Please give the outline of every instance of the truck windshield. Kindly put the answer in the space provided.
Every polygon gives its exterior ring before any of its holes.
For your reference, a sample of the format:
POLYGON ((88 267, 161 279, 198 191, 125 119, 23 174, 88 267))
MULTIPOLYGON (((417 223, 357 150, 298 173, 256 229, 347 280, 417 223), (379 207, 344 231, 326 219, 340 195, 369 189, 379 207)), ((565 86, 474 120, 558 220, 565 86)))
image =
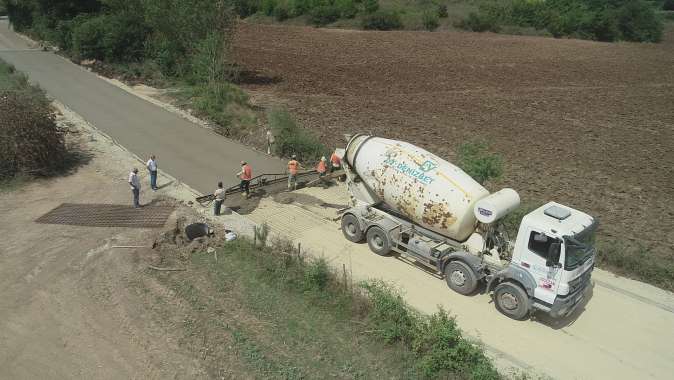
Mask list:
POLYGON ((594 231, 596 228, 596 223, 595 223, 576 235, 572 236, 564 236, 566 250, 564 268, 566 270, 571 270, 575 269, 583 264, 594 254, 595 250, 592 244, 594 239, 594 231))

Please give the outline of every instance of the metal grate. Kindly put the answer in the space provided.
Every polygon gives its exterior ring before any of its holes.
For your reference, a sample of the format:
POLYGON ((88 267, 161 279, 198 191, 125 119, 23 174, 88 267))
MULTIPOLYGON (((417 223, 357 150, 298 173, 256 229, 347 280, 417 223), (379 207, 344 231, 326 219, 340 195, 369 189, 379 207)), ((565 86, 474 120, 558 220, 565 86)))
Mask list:
POLYGON ((137 209, 127 205, 93 204, 78 204, 64 203, 37 219, 35 222, 45 224, 57 224, 74 225, 96 227, 123 227, 150 228, 163 227, 169 217, 174 210, 174 206, 156 205, 148 205, 137 209))

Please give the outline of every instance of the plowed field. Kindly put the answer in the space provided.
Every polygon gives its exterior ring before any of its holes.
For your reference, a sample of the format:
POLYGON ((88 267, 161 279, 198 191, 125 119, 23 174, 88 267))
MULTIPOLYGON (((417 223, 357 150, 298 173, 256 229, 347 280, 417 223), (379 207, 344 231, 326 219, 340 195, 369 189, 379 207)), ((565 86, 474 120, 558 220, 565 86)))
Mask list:
POLYGON ((519 191, 524 201, 554 200, 582 209, 600 218, 602 236, 637 242, 663 255, 673 255, 674 225, 674 37, 670 31, 662 44, 602 43, 588 41, 452 32, 366 32, 248 24, 242 23, 236 41, 236 55, 241 65, 258 76, 244 85, 257 105, 285 104, 302 125, 315 131, 328 145, 343 146, 343 134, 358 132, 406 140, 452 160, 459 144, 467 139, 484 138, 504 159, 507 168, 502 180, 491 186, 493 190, 506 185, 519 191))

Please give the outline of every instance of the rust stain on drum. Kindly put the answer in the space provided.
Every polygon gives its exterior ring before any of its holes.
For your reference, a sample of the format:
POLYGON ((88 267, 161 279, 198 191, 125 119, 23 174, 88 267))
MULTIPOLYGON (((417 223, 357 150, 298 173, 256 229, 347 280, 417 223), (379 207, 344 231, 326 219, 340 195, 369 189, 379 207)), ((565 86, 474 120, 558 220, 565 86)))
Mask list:
POLYGON ((456 222, 457 219, 449 212, 448 208, 446 203, 440 203, 430 202, 428 203, 424 203, 424 208, 422 216, 422 220, 425 224, 434 226, 438 226, 445 229, 456 222))

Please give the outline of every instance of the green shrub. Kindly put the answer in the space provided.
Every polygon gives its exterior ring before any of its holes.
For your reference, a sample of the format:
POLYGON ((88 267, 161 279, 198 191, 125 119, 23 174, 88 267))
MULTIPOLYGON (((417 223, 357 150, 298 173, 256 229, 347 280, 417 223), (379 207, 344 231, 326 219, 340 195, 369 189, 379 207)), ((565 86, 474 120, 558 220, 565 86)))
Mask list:
POLYGON ((388 343, 401 342, 411 343, 416 333, 416 321, 420 316, 408 307, 399 292, 392 288, 381 280, 362 283, 361 286, 368 292, 368 296, 371 302, 371 309, 369 317, 376 328, 375 333, 381 339, 388 343))
POLYGON ((339 9, 341 17, 343 18, 350 19, 354 18, 358 12, 358 9, 354 0, 335 0, 334 5, 336 7, 339 9))
POLYGON ((482 184, 491 179, 496 179, 500 177, 502 173, 502 160, 500 156, 488 152, 488 145, 484 142, 476 141, 461 144, 458 151, 458 166, 462 168, 465 172, 478 182, 482 184))
POLYGON ((233 0, 233 4, 235 12, 241 17, 244 18, 248 17, 256 13, 260 10, 261 6, 260 1, 250 0, 233 0))
POLYGON ((362 28, 368 30, 383 30, 381 31, 401 29, 403 25, 400 17, 398 13, 390 11, 379 10, 373 13, 365 15, 362 20, 361 23, 362 28))
POLYGON ((674 0, 665 0, 663 3, 662 9, 666 11, 674 11, 674 0))
POLYGON ((647 2, 643 0, 627 1, 623 6, 618 9, 616 13, 617 21, 617 27, 621 34, 621 39, 638 42, 661 42, 664 26, 661 19, 655 12, 654 8, 647 2))
POLYGON ((289 18, 290 16, 289 8, 287 4, 283 2, 281 2, 277 4, 277 5, 274 9, 273 14, 274 18, 278 21, 283 21, 289 18))
POLYGON ((0 0, 0 16, 5 16, 7 15, 7 11, 6 6, 4 2, 4 0, 0 0))
POLYGON ((468 16, 464 19, 459 21, 456 26, 460 28, 476 32, 484 32, 488 31, 495 32, 499 32, 501 29, 498 19, 494 17, 490 17, 489 15, 480 14, 475 12, 470 12, 468 16))
POLYGON ((309 13, 311 9, 313 9, 316 5, 315 0, 288 0, 289 12, 290 17, 298 17, 305 14, 309 13))
POLYGON ((363 11, 366 13, 370 14, 375 12, 379 10, 380 6, 378 2, 378 0, 363 0, 362 3, 363 11))
POLYGON ((429 11, 425 11, 422 15, 422 22, 425 29, 429 31, 433 31, 437 29, 439 26, 439 20, 438 16, 436 12, 429 11))
POLYGON ((449 16, 447 4, 441 4, 437 6, 437 14, 439 18, 446 18, 449 16))
POLYGON ((77 21, 72 33, 72 52, 75 59, 97 59, 101 60, 105 58, 106 54, 103 39, 105 35, 107 26, 107 16, 99 16, 89 17, 82 17, 77 21))
POLYGON ((221 82, 213 82, 203 83, 184 89, 180 96, 189 100, 199 116, 203 116, 216 124, 216 131, 225 136, 231 136, 236 132, 232 130, 233 115, 229 111, 228 106, 232 104, 246 104, 248 100, 247 94, 237 87, 229 83, 220 81, 221 82))
POLYGON ((0 181, 4 181, 18 175, 34 176, 39 175, 49 175, 62 168, 66 160, 66 151, 63 134, 57 127, 50 103, 41 89, 30 85, 26 76, 15 71, 14 67, 0 61, 0 116, 0 172, 0 181))
POLYGON ((510 0, 489 0, 480 4, 477 13, 472 13, 458 24, 459 27, 475 31, 497 31, 504 25, 546 30, 555 37, 571 36, 578 38, 606 41, 628 40, 626 41, 657 42, 662 38, 663 25, 652 4, 644 0, 560 0, 554 1, 510 0))
POLYGON ((674 255, 671 254, 664 257, 655 255, 647 248, 637 244, 627 244, 617 241, 613 241, 603 242, 601 241, 596 244, 597 248, 596 264, 601 268, 609 270, 617 274, 626 276, 655 285, 659 287, 670 291, 674 290, 674 255))
POLYGON ((268 123, 275 137, 275 152, 281 156, 288 157, 295 153, 300 161, 309 162, 315 162, 329 150, 313 135, 308 131, 298 126, 287 111, 282 109, 273 109, 268 114, 268 123))
POLYGON ((263 0, 261 4, 261 8, 260 11, 267 16, 272 16, 274 15, 274 11, 278 4, 278 0, 263 0))
POLYGON ((335 22, 339 19, 341 14, 340 9, 335 6, 326 5, 324 6, 319 6, 315 8, 310 11, 310 22, 316 26, 324 26, 331 23, 335 22))

